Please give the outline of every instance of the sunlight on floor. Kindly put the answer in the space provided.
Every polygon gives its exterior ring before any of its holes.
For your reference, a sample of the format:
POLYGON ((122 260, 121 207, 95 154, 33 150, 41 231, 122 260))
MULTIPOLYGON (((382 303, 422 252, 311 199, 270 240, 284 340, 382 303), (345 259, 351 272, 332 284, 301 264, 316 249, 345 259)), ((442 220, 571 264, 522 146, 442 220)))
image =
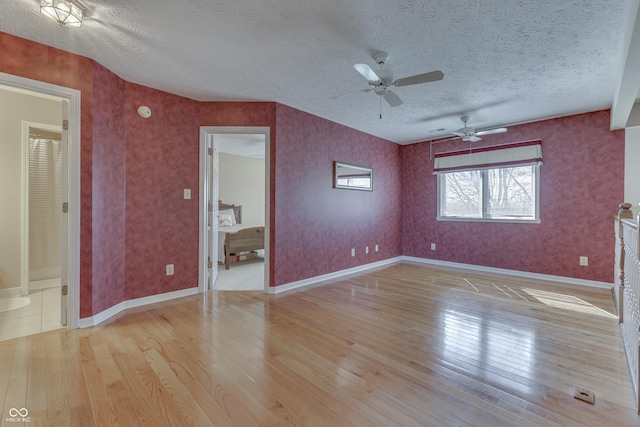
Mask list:
POLYGON ((617 319, 618 317, 577 297, 569 295, 533 289, 522 289, 522 291, 544 304, 551 307, 574 311, 613 319, 617 319))

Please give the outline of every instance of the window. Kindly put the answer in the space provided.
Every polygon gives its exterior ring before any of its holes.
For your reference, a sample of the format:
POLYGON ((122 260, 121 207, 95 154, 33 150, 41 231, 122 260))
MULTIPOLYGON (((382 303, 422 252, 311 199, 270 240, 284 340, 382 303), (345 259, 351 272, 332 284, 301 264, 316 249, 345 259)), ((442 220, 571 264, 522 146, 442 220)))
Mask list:
POLYGON ((539 222, 539 176, 542 160, 541 141, 527 141, 497 146, 481 147, 476 149, 441 153, 436 154, 434 173, 438 175, 438 220, 520 221, 539 222))
POLYGON ((534 165, 521 166, 443 173, 438 174, 439 214, 438 219, 471 219, 494 220, 515 220, 534 221, 538 220, 538 185, 539 165, 534 165))

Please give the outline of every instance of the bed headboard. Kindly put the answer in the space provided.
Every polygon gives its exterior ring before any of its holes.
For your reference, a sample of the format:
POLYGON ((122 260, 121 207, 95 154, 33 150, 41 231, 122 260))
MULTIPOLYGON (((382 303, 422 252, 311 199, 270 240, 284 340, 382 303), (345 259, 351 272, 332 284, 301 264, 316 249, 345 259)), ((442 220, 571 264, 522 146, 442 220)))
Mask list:
POLYGON ((218 205, 219 210, 233 209, 237 225, 242 223, 242 206, 240 205, 229 204, 223 203, 220 199, 218 205))

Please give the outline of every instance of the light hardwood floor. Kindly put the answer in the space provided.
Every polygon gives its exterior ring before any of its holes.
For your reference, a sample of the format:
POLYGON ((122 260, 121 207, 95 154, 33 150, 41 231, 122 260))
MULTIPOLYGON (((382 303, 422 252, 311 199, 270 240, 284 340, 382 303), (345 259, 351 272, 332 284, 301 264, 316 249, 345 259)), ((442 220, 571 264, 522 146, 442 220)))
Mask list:
POLYGON ((639 426, 640 420, 634 408, 634 398, 609 290, 563 286, 505 277, 476 275, 403 263, 284 295, 272 296, 257 292, 212 292, 130 310, 98 327, 74 331, 60 330, 0 343, 0 401, 4 403, 1 425, 19 425, 6 419, 11 408, 27 408, 32 425, 88 426, 133 425, 298 426, 389 426, 410 425, 443 426, 639 426), (595 406, 573 398, 576 384, 596 392, 595 406))

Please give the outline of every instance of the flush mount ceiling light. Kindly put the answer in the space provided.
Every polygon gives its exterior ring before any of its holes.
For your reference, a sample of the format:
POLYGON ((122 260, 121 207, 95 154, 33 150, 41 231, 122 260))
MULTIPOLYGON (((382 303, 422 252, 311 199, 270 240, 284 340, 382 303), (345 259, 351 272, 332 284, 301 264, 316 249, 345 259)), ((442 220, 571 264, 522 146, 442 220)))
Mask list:
POLYGON ((81 27, 82 23, 82 10, 77 6, 70 2, 62 0, 40 0, 40 10, 42 14, 54 20, 63 26, 77 27, 81 27))

